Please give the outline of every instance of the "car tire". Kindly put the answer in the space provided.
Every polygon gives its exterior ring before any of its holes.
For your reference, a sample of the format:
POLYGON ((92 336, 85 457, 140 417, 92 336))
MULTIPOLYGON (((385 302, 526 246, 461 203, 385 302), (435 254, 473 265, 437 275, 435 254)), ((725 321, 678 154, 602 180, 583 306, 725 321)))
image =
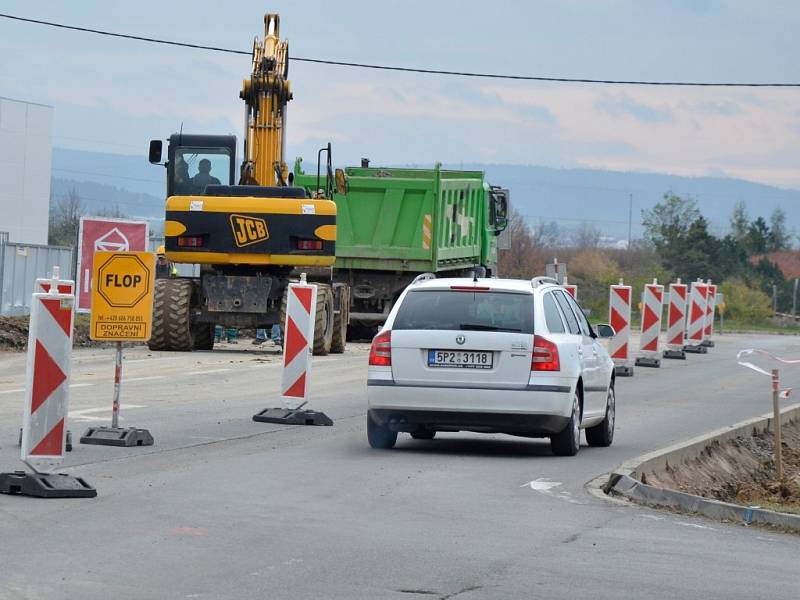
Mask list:
POLYGON ((390 449, 394 447, 397 439, 397 432, 392 431, 386 426, 375 423, 368 413, 367 418, 367 435, 370 446, 377 449, 390 449))
POLYGON ((591 446, 598 447, 607 447, 611 445, 613 441, 615 425, 615 392, 613 384, 609 386, 605 418, 602 422, 595 426, 585 429, 587 443, 591 446))
POLYGON ((424 428, 420 428, 410 434, 412 438, 418 440, 433 440, 436 434, 436 431, 424 428))
POLYGON ((554 454, 558 456, 573 456, 578 453, 580 446, 580 417, 581 419, 580 397, 577 388, 573 398, 572 413, 570 419, 566 427, 560 432, 551 437, 551 448, 554 454))

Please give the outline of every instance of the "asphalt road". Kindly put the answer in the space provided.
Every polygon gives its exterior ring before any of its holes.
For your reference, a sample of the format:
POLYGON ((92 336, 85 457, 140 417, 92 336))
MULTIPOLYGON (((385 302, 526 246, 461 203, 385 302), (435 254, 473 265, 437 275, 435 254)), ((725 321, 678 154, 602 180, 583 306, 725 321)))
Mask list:
MULTIPOLYGON (((735 365, 736 350, 754 345, 787 355, 800 355, 800 338, 727 335, 707 355, 666 362, 661 369, 638 368, 634 378, 617 381, 617 435, 611 449, 583 448, 576 458, 552 457, 548 442, 499 435, 441 434, 433 441, 417 441, 402 435, 394 451, 370 450, 365 435, 367 345, 349 345, 347 354, 314 359, 312 406, 336 420, 333 428, 289 427, 252 422, 253 413, 278 403, 279 359, 269 348, 257 353, 247 345, 194 354, 149 353, 143 348, 126 349, 121 425, 149 428, 157 441, 154 447, 129 449, 78 445, 77 438, 86 427, 109 422, 112 390, 113 350, 76 350, 69 426, 77 444, 64 463, 99 489, 96 499, 51 500, 0 495, 0 598, 214 598, 366 598, 595 598, 796 598, 800 590, 796 536, 651 510, 595 497, 586 491, 586 483, 631 457, 770 410, 769 379, 735 365)), ((4 352, 0 357, 0 470, 19 469, 17 434, 20 422, 25 355, 4 352)), ((800 371, 785 370, 784 384, 799 387, 800 371)))

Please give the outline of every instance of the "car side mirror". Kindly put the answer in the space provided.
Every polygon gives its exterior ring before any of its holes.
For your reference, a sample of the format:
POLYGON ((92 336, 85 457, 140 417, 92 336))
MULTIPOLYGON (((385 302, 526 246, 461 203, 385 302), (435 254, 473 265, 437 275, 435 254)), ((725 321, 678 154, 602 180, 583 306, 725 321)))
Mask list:
POLYGON ((599 324, 595 326, 597 336, 600 338, 606 338, 604 339, 613 338, 616 334, 616 332, 612 326, 607 324, 599 324))
POLYGON ((151 140, 149 146, 149 162, 153 164, 161 164, 162 150, 163 146, 161 140, 151 140))

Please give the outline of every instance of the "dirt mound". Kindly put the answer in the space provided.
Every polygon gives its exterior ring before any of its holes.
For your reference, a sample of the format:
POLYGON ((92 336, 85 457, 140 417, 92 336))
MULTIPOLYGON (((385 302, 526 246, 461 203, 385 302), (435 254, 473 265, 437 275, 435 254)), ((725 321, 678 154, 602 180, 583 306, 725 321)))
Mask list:
POLYGON ((28 334, 28 317, 10 317, 0 316, 0 349, 22 350, 27 346, 28 334))
POLYGON ((782 481, 777 480, 776 467, 773 461, 774 438, 771 433, 755 433, 749 436, 741 436, 723 443, 713 442, 699 458, 676 467, 668 467, 665 471, 647 476, 649 484, 681 491, 708 498, 750 506, 757 505, 765 508, 787 512, 800 513, 800 422, 796 421, 784 427, 782 441, 784 476, 782 481))
MULTIPOLYGON (((25 350, 27 346, 29 327, 29 316, 9 317, 0 316, 0 350, 25 350)), ((73 347, 104 347, 112 344, 108 342, 95 342, 89 338, 89 316, 80 314, 75 316, 73 342, 73 347)))

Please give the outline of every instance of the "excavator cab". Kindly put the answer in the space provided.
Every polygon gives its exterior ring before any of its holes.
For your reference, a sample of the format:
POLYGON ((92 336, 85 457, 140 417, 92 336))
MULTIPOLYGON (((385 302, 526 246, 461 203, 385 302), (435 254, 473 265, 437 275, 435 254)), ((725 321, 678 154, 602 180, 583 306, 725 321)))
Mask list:
POLYGON ((207 185, 234 185, 236 173, 236 136, 173 134, 169 140, 166 163, 161 163, 162 146, 160 140, 151 140, 150 145, 149 161, 154 164, 163 164, 167 170, 167 197, 179 195, 184 196, 205 194, 207 185))

